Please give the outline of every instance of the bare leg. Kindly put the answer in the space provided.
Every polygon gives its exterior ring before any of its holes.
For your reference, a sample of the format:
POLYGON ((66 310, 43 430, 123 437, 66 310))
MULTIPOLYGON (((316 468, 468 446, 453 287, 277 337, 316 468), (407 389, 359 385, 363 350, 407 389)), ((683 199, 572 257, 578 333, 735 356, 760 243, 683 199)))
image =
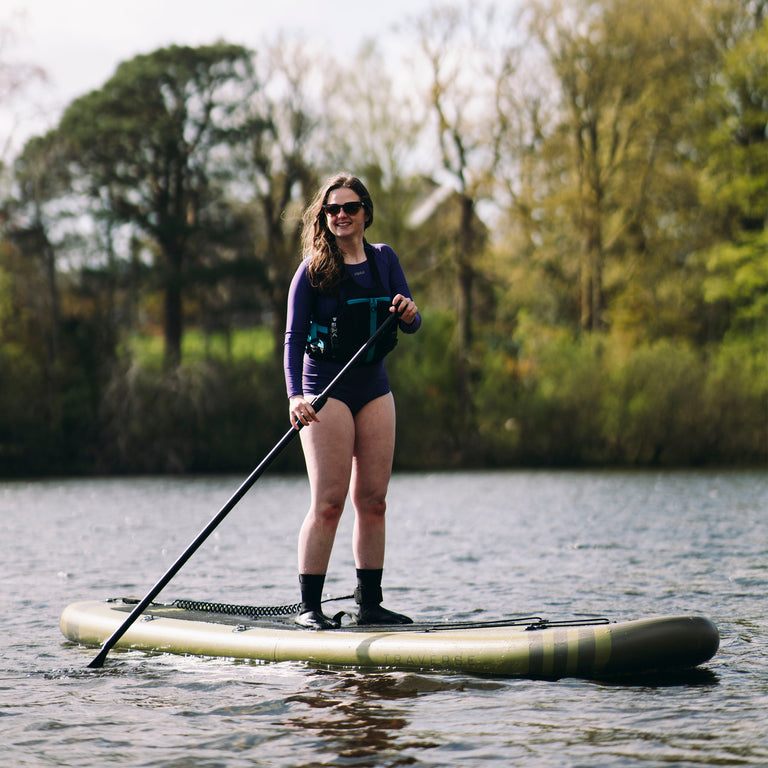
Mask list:
POLYGON ((298 552, 299 572, 303 574, 326 574, 328 564, 338 524, 342 514, 349 487, 355 436, 355 424, 351 413, 346 405, 330 397, 319 415, 320 420, 304 428, 300 433, 311 490, 310 508, 300 529, 298 552))
POLYGON ((385 518, 387 489, 391 474, 395 437, 395 410, 393 397, 390 393, 367 404, 355 417, 355 444, 351 484, 352 498, 356 511, 353 543, 358 583, 355 594, 359 607, 358 624, 411 624, 411 619, 404 615, 393 612, 381 606, 381 581, 385 548, 385 518))
POLYGON ((395 439, 395 409, 393 395, 389 393, 366 404, 355 416, 355 434, 351 484, 351 497, 356 512, 353 539, 353 550, 357 569, 383 569, 385 549, 385 525, 386 495, 391 473, 395 439))

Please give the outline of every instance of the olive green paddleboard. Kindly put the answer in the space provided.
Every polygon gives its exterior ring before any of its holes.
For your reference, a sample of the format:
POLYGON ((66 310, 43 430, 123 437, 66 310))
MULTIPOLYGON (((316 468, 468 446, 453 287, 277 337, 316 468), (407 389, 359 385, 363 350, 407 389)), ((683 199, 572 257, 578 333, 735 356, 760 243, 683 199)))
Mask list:
MULTIPOLYGON (((348 667, 454 671, 474 674, 545 678, 570 676, 591 678, 689 668, 703 664, 714 656, 719 646, 719 631, 709 619, 697 616, 674 616, 615 622, 604 619, 550 622, 534 617, 512 618, 498 621, 415 624, 403 626, 344 626, 335 630, 314 631, 296 627, 291 618, 251 618, 208 610, 191 610, 172 604, 152 604, 130 627, 114 647, 142 651, 279 662, 293 662, 348 667)), ((73 642, 98 648, 123 624, 137 601, 113 599, 73 603, 64 609, 60 623, 64 635, 73 642)))

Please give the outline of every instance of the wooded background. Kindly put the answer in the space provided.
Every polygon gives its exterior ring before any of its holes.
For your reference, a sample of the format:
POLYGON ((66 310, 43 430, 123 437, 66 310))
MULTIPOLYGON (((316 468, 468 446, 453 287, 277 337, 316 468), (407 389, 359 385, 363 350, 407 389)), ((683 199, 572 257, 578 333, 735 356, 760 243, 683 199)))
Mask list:
MULTIPOLYGON (((300 212, 326 175, 343 168, 363 177, 376 203, 370 241, 389 243, 399 255, 425 323, 417 335, 403 338, 387 362, 398 406, 397 466, 402 469, 465 467, 755 465, 768 461, 768 35, 765 0, 533 0, 510 12, 508 3, 437 6, 385 40, 363 44, 356 59, 342 61, 302 40, 278 38, 257 52, 225 42, 196 48, 172 46, 123 62, 102 87, 71 102, 53 131, 31 138, 0 170, 0 477, 74 473, 243 471, 255 465, 289 427, 281 363, 287 288, 299 261, 300 212)), ((0 108, 38 74, 11 62, 0 46, 0 108)), ((303 466, 299 450, 291 449, 279 465, 288 471, 303 466)))

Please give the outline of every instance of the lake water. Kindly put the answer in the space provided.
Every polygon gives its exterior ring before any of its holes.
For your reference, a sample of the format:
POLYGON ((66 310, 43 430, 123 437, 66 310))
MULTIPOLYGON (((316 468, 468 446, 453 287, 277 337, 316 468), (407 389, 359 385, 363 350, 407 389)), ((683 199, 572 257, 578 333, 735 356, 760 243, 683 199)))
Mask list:
MULTIPOLYGON (((390 491, 388 551, 384 582, 385 605, 423 620, 536 614, 552 619, 598 614, 619 620, 666 614, 703 614, 719 626, 722 648, 701 674, 637 683, 610 684, 571 679, 553 682, 431 673, 316 669, 299 664, 261 664, 112 651, 103 670, 86 669, 96 651, 67 643, 58 629, 59 613, 70 601, 145 594, 238 487, 243 478, 165 478, 0 482, 3 653, 0 674, 0 742, 3 766, 148 766, 168 768, 335 766, 637 766, 768 766, 768 610, 768 472, 512 472, 395 475, 390 491)), ((263 477, 163 592, 160 599, 188 598, 265 605, 296 602, 295 538, 309 499, 304 477, 263 477)), ((337 540, 326 586, 330 595, 347 595, 354 587, 349 509, 337 540)))

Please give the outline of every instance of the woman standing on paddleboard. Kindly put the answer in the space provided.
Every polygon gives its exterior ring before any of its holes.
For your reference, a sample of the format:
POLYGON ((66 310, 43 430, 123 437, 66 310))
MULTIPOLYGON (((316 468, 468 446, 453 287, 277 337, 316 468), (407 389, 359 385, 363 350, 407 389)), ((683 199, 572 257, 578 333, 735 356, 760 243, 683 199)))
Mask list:
POLYGON ((299 534, 298 561, 302 604, 296 623, 314 629, 334 628, 339 624, 323 614, 320 601, 333 543, 348 492, 355 510, 353 545, 358 584, 355 592, 360 624, 411 624, 409 617, 382 608, 381 582, 385 547, 385 508, 395 443, 395 407, 383 361, 396 342, 397 327, 405 333, 415 333, 422 323, 396 254, 388 245, 368 245, 363 232, 373 222, 373 204, 365 185, 356 177, 342 173, 328 180, 304 213, 303 250, 304 258, 291 283, 288 301, 284 364, 291 422, 296 427, 303 425, 300 435, 311 489, 311 504, 299 534), (389 314, 397 309, 400 320, 333 389, 319 416, 311 404, 389 314))

